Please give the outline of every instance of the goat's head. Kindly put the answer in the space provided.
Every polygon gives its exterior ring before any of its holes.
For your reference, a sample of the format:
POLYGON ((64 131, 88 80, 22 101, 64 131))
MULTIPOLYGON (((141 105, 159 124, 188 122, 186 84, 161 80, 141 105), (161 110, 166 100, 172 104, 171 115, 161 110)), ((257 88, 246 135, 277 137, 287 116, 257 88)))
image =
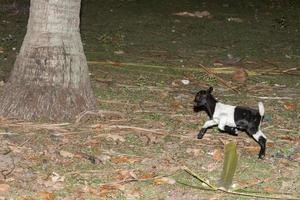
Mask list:
POLYGON ((213 89, 212 87, 208 87, 210 88, 206 90, 200 90, 196 95, 194 101, 194 105, 193 109, 195 112, 204 111, 206 110, 208 106, 211 99, 214 99, 211 93, 212 93, 213 89))

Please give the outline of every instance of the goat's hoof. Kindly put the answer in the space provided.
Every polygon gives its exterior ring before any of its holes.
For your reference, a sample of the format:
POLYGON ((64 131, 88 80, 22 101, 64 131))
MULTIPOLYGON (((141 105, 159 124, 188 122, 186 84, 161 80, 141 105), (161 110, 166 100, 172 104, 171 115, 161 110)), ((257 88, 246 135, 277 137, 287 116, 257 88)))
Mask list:
POLYGON ((260 154, 258 155, 259 159, 264 159, 265 155, 264 154, 260 154))
POLYGON ((206 131, 206 129, 202 128, 199 132, 197 136, 198 139, 202 139, 206 131))
POLYGON ((197 135, 197 139, 202 139, 204 134, 200 133, 197 135))

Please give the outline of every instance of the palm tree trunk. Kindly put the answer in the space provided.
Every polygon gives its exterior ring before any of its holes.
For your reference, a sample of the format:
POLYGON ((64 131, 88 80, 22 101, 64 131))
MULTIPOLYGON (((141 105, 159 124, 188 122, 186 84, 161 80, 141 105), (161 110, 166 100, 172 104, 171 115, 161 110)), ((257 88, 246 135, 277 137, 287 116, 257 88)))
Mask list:
POLYGON ((28 120, 49 121, 63 121, 75 119, 76 115, 83 111, 95 108, 95 99, 91 89, 88 69, 86 59, 84 53, 79 30, 81 0, 31 0, 30 10, 30 14, 27 27, 27 32, 18 56, 15 62, 13 70, 9 79, 0 98, 0 115, 28 120))

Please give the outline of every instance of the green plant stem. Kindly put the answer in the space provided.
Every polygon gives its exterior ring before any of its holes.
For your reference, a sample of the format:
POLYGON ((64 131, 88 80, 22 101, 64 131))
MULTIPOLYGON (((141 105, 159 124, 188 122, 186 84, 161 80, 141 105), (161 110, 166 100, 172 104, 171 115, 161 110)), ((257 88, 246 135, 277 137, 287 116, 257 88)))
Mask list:
POLYGON ((183 170, 185 171, 199 180, 209 187, 213 190, 215 190, 215 191, 219 189, 215 186, 211 184, 203 178, 201 177, 197 174, 190 170, 188 167, 184 166, 183 165, 183 170))
MULTIPOLYGON (((189 174, 193 176, 203 183, 209 187, 208 189, 212 191, 218 191, 232 195, 246 196, 250 197, 254 197, 270 199, 274 199, 291 200, 299 200, 300 198, 298 195, 292 194, 284 196, 273 196, 263 195, 252 193, 254 194, 249 193, 232 191, 227 190, 222 188, 218 188, 215 186, 211 184, 203 178, 201 177, 197 174, 189 169, 188 167, 184 166, 182 169, 189 174)), ((199 189, 203 189, 205 188, 197 187, 199 189)), ((188 187, 188 184, 184 184, 187 185, 188 187)), ((196 186, 191 186, 194 187, 196 186)))

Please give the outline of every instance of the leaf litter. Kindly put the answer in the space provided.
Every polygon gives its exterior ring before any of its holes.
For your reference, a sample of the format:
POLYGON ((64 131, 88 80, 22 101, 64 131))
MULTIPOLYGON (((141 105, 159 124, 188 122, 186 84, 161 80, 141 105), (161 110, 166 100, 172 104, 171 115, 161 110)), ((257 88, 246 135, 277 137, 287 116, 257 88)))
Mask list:
MULTIPOLYGON (((0 136, 9 143, 8 148, 21 158, 16 167, 16 172, 25 166, 34 167, 37 174, 36 185, 33 181, 28 184, 37 191, 48 189, 52 193, 36 193, 37 196, 43 194, 41 198, 51 199, 56 191, 62 191, 66 188, 74 188, 69 182, 77 176, 69 170, 70 165, 77 168, 75 173, 92 183, 87 185, 88 189, 81 191, 81 195, 92 195, 99 197, 122 195, 128 198, 140 198, 146 191, 138 186, 142 180, 148 180, 147 185, 156 191, 155 187, 164 187, 168 185, 175 188, 180 187, 177 182, 182 176, 166 177, 159 177, 159 174, 165 175, 176 171, 184 163, 206 173, 214 179, 220 175, 220 170, 223 157, 223 151, 222 147, 228 137, 212 131, 202 140, 198 141, 194 139, 197 128, 183 127, 177 130, 171 128, 177 124, 170 124, 173 120, 165 113, 157 111, 164 117, 163 122, 158 125, 155 121, 161 119, 156 117, 148 118, 148 122, 152 120, 151 127, 147 127, 145 123, 134 123, 134 119, 138 119, 149 114, 141 113, 124 120, 121 125, 113 119, 97 119, 91 123, 77 123, 75 127, 71 124, 39 124, 1 119, 1 126, 16 134, 4 134, 0 136), (50 173, 39 169, 40 163, 40 156, 47 160, 50 173), (141 139, 146 135, 150 138, 155 135, 155 142, 148 142, 141 139), (192 134, 182 135, 182 130, 192 134), (127 136, 134 133, 135 139, 127 136), (169 152, 162 157, 160 152, 169 152), (104 183, 97 186, 99 180, 104 183), (75 167, 79 162, 82 167, 75 167), (94 172, 98 177, 91 176, 94 172), (100 162, 90 161, 96 159, 100 162), (111 182, 112 177, 116 183, 111 182), (91 171, 95 168, 100 170, 91 171), (83 166, 90 170, 85 170, 83 166)), ((274 168, 285 168, 287 175, 297 170, 296 166, 289 162, 294 162, 287 159, 277 158, 274 153, 282 145, 288 143, 292 144, 296 141, 294 136, 275 135, 276 145, 269 148, 269 157, 259 165, 274 168)), ((236 179, 237 184, 245 188, 257 188, 269 193, 273 193, 279 189, 267 180, 267 175, 254 179, 249 175, 249 171, 237 171, 243 180, 236 179), (246 184, 242 183, 246 180, 246 184)), ((256 154, 260 150, 243 136, 237 136, 239 152, 244 158, 240 165, 252 165, 256 160, 256 154)), ((163 105, 177 112, 190 114, 183 105, 189 102, 187 97, 177 102, 163 105)), ((198 116, 191 115, 191 118, 180 118, 179 123, 183 125, 191 125, 190 119, 195 120, 197 127, 202 119, 198 116)), ((3 191, 8 185, 10 190, 19 184, 15 181, 3 185, 3 191)), ((15 180, 20 180, 19 173, 12 173, 8 178, 15 180)), ((275 124, 270 128, 266 130, 267 134, 279 127, 275 124)), ((290 112, 298 108, 291 106, 285 108, 286 112, 290 112)), ((281 173, 273 173, 272 175, 280 179, 281 173)), ((284 182, 284 189, 291 191, 290 187, 284 182)), ((299 159, 298 153, 288 159, 299 159)), ((268 91, 261 87, 262 93, 268 91)), ((297 181, 291 177, 290 181, 297 181)), ((194 97, 189 94, 190 100, 194 97)), ((251 175, 256 177, 255 172, 251 175)))

